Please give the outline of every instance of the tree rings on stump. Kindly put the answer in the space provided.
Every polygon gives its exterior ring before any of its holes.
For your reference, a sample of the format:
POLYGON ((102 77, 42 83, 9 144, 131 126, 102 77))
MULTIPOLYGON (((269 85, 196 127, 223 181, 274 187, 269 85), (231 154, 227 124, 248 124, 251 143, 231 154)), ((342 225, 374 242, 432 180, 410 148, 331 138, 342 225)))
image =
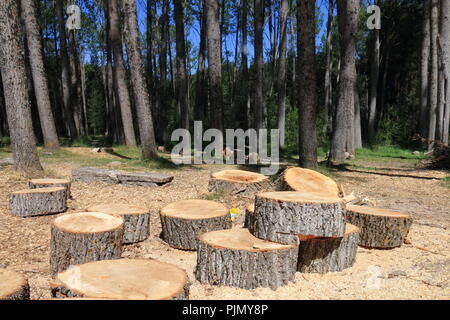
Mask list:
POLYGON ((359 245, 364 247, 375 248, 390 248, 397 247, 402 245, 407 235, 412 224, 413 220, 409 215, 385 209, 373 207, 365 206, 347 205, 346 210, 346 218, 348 222, 355 225, 361 229, 360 234, 360 240, 359 245))
POLYGON ((160 216, 162 227, 162 238, 173 248, 188 250, 197 250, 198 236, 203 233, 216 230, 228 229, 232 226, 230 215, 227 208, 223 205, 217 202, 206 200, 185 200, 172 203, 161 209, 160 216))
POLYGON ((325 237, 305 236, 299 235, 300 244, 299 244, 298 267, 298 271, 306 273, 316 273, 339 272, 354 265, 359 239, 359 228, 351 224, 347 223, 345 233, 343 237, 325 237))
POLYGON ((296 270, 298 254, 298 247, 295 245, 284 245, 259 239, 251 235, 247 229, 231 229, 209 232, 204 234, 199 237, 199 245, 197 253, 197 258, 196 279, 202 283, 208 283, 214 285, 224 285, 246 289, 252 289, 260 287, 268 287, 275 289, 286 284, 294 278, 296 270))
POLYGON ((327 195, 343 197, 342 192, 336 182, 332 179, 316 171, 297 167, 289 167, 282 173, 275 183, 279 191, 288 191, 309 192, 327 195))
POLYGON ((124 221, 124 230, 123 243, 127 244, 142 241, 148 238, 149 234, 149 230, 150 216, 148 208, 138 206, 123 204, 99 204, 88 208, 87 211, 94 212, 100 212, 109 214, 118 215, 122 217, 124 221))
POLYGON ((258 238, 285 244, 298 244, 298 234, 325 237, 342 237, 345 232, 345 222, 344 217, 345 205, 342 199, 336 196, 328 196, 315 193, 308 193, 287 191, 283 192, 270 192, 257 194, 255 200, 255 211, 251 218, 252 222, 248 227, 251 233, 258 238))
POLYGON ((28 189, 22 190, 11 193, 9 199, 9 203, 10 213, 15 216, 19 216, 24 217, 60 213, 67 210, 67 193, 65 187, 46 187, 48 188, 28 189))
POLYGON ((209 179, 208 191, 211 192, 223 193, 232 195, 236 195, 253 198, 256 193, 271 190, 271 184, 268 177, 258 173, 240 170, 223 170, 212 174, 210 180, 209 179))
POLYGON ((31 179, 29 182, 29 188, 32 189, 38 188, 53 187, 62 187, 66 188, 67 196, 68 200, 71 196, 70 187, 71 189, 71 181, 68 179, 60 179, 44 178, 42 179, 31 179))
POLYGON ((99 299, 144 300, 175 300, 188 299, 189 293, 189 283, 187 273, 180 268, 174 265, 153 260, 135 259, 120 259, 116 260, 107 260, 91 262, 79 265, 57 274, 56 280, 51 283, 52 297, 79 297, 99 299))
POLYGON ((51 273, 54 274, 66 270, 72 265, 76 265, 92 261, 114 259, 120 258, 122 250, 122 243, 124 228, 124 223, 121 217, 104 213, 96 212, 81 212, 83 213, 66 214, 55 219, 52 224, 51 231, 50 262, 51 273))
POLYGON ((29 287, 28 280, 21 274, 17 272, 10 270, 4 269, 0 269, 0 300, 29 300, 29 287))

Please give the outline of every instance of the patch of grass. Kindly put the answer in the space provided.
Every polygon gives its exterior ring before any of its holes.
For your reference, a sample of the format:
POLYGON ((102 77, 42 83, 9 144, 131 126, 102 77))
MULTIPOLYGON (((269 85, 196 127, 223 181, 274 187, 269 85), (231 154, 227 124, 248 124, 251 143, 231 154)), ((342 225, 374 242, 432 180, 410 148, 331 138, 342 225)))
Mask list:
POLYGON ((447 188, 449 188, 450 190, 450 176, 449 176, 445 178, 444 179, 444 183, 446 184, 447 188))
POLYGON ((200 196, 201 199, 214 201, 215 200, 223 199, 224 198, 224 194, 222 193, 207 193, 209 194, 204 194, 200 196))
POLYGON ((376 146, 372 148, 364 148, 356 150, 356 158, 360 160, 374 160, 383 161, 382 159, 384 158, 384 161, 390 161, 393 159, 414 160, 421 160, 426 158, 423 152, 421 152, 417 155, 413 154, 414 150, 405 149, 395 146, 376 146))

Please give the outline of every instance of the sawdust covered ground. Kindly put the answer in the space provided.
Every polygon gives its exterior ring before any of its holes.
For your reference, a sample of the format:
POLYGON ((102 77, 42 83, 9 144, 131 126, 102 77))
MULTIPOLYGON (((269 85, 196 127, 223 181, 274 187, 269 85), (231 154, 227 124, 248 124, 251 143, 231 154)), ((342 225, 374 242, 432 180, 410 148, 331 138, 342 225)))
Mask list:
MULTIPOLYGON (((441 180, 447 173, 439 171, 423 171, 403 162, 389 164, 389 168, 380 167, 376 170, 354 169, 335 173, 335 179, 344 185, 347 192, 351 191, 377 201, 378 206, 405 211, 415 218, 408 238, 412 244, 389 250, 372 250, 359 248, 355 265, 351 268, 341 272, 322 275, 297 273, 294 282, 275 291, 268 289, 243 290, 237 288, 202 285, 195 280, 193 273, 196 263, 196 253, 182 251, 170 248, 159 237, 161 230, 158 212, 160 208, 171 202, 183 199, 208 198, 207 184, 210 173, 220 168, 208 166, 203 169, 188 169, 167 171, 175 176, 174 181, 166 186, 157 188, 135 187, 117 185, 74 183, 72 187, 73 200, 69 200, 69 212, 82 211, 92 204, 119 202, 144 206, 151 209, 151 237, 144 242, 125 246, 123 257, 132 258, 152 258, 178 265, 187 271, 192 282, 190 299, 410 299, 450 299, 450 276, 450 191, 441 180)), ((32 299, 50 299, 49 251, 50 225, 55 216, 24 218, 13 217, 8 214, 7 201, 9 192, 26 188, 27 179, 16 174, 9 168, 0 168, 0 266, 22 272, 29 278, 32 299)), ((54 176, 69 177, 71 169, 80 165, 68 162, 55 164, 43 164, 54 176)), ((249 201, 245 199, 214 199, 223 202, 228 206, 244 208, 249 201)))

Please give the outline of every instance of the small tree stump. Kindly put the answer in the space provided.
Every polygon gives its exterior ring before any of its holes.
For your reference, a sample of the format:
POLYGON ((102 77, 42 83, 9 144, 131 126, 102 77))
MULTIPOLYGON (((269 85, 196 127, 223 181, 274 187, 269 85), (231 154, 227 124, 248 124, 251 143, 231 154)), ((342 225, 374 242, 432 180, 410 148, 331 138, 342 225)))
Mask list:
POLYGON ((30 297, 29 292, 29 287, 28 280, 21 274, 17 272, 10 270, 4 269, 0 269, 0 300, 29 300, 30 297))
POLYGON ((336 182, 332 179, 316 171, 297 167, 288 167, 278 178, 275 183, 277 191, 288 191, 309 192, 342 197, 342 193, 336 182))
POLYGON ((71 198, 71 181, 68 179, 56 179, 47 178, 43 179, 31 179, 29 182, 29 188, 32 189, 50 187, 64 187, 66 190, 67 195, 67 199, 71 198))
POLYGON ((346 218, 348 222, 355 225, 361 229, 360 234, 360 240, 359 245, 364 247, 373 248, 389 248, 398 247, 402 245, 407 235, 412 224, 413 220, 409 215, 389 210, 374 207, 364 206, 347 205, 346 212, 346 218))
POLYGON ((100 204, 88 208, 87 211, 94 212, 99 212, 121 216, 124 221, 124 228, 123 243, 128 244, 142 241, 148 238, 150 230, 149 224, 150 222, 150 216, 148 208, 138 206, 123 204, 100 204))
POLYGON ((9 199, 9 203, 10 213, 15 216, 25 217, 59 213, 63 212, 67 210, 67 193, 65 187, 46 187, 48 188, 28 189, 22 190, 11 193, 9 199))
POLYGON ((188 299, 189 295, 189 280, 186 272, 180 268, 174 265, 153 260, 135 259, 120 259, 118 260, 106 260, 86 263, 69 269, 58 274, 55 281, 51 283, 51 291, 53 297, 74 297, 100 299, 145 300, 181 300, 188 299))
POLYGON ((120 183, 117 177, 118 171, 113 170, 96 168, 88 167, 81 167, 83 168, 72 169, 72 178, 74 181, 89 182, 101 182, 115 184, 120 183))
POLYGON ((205 233, 199 237, 199 244, 197 258, 196 279, 202 283, 208 283, 214 285, 224 285, 248 289, 252 289, 260 287, 268 287, 275 289, 286 284, 293 279, 295 275, 298 255, 298 247, 294 245, 283 245, 258 239, 251 235, 247 229, 231 229, 205 233))
POLYGON ((253 198, 256 193, 271 190, 271 183, 268 177, 258 173, 240 170, 223 170, 212 174, 210 180, 209 179, 208 191, 227 194, 234 196, 236 195, 253 198))
POLYGON ((298 244, 298 234, 311 235, 325 237, 343 237, 345 230, 345 222, 344 218, 345 204, 341 198, 330 196, 326 196, 314 193, 307 193, 284 191, 286 192, 270 192, 257 194, 255 200, 255 211, 251 219, 251 223, 248 228, 251 233, 258 238, 285 244, 298 244))
POLYGON ((299 241, 300 239, 297 271, 307 273, 316 273, 339 272, 354 265, 359 239, 359 228, 351 224, 347 223, 345 233, 343 237, 325 237, 305 236, 299 235, 299 241))
POLYGON ((121 257, 124 226, 123 219, 119 216, 96 212, 83 212, 81 213, 67 214, 57 218, 53 221, 51 229, 50 265, 52 275, 65 270, 70 266, 92 261, 112 259, 117 259, 121 257))
POLYGON ((229 212, 225 206, 217 202, 206 200, 185 200, 172 203, 161 209, 160 216, 162 227, 162 238, 173 248, 188 250, 197 250, 198 236, 203 233, 211 231, 231 228, 232 224, 229 212))

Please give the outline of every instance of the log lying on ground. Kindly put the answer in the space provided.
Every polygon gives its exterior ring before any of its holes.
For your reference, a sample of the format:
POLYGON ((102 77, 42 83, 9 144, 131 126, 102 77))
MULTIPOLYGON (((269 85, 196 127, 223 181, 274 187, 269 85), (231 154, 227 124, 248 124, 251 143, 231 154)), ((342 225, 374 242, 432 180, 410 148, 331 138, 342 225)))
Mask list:
POLYGON ((72 268, 58 274, 55 281, 51 283, 51 288, 52 296, 61 298, 68 297, 79 297, 99 299, 144 300, 181 300, 188 299, 189 295, 189 280, 186 272, 180 268, 174 265, 153 260, 135 259, 120 259, 118 260, 106 260, 86 263, 72 268))
POLYGON ((48 188, 28 189, 22 190, 11 193, 9 199, 9 205, 10 213, 15 216, 26 217, 50 214, 60 213, 67 210, 67 193, 65 187, 46 187, 48 188))
POLYGON ((210 192, 224 193, 230 195, 236 195, 253 198, 256 193, 271 190, 272 186, 268 177, 258 173, 240 170, 223 170, 212 174, 209 181, 208 190, 210 192))
POLYGON ((298 234, 312 235, 323 237, 343 237, 345 230, 345 222, 344 218, 345 206, 343 199, 333 196, 327 196, 314 193, 307 193, 286 191, 284 192, 270 192, 257 194, 255 200, 255 211, 248 226, 250 232, 258 238, 285 244, 298 244, 298 234))
POLYGON ((0 167, 5 166, 10 166, 14 165, 14 159, 12 158, 4 158, 0 159, 0 167))
POLYGON ((151 186, 156 186, 165 184, 170 182, 173 180, 173 176, 165 174, 148 172, 120 172, 117 176, 120 183, 128 185, 151 186))
POLYGON ((339 272, 354 265, 359 239, 359 228, 351 224, 347 223, 345 233, 343 237, 325 237, 305 236, 299 235, 300 244, 299 245, 299 252, 297 270, 306 273, 316 273, 339 272))
POLYGON ((119 216, 96 212, 81 212, 83 213, 66 214, 55 219, 52 224, 51 231, 50 260, 50 268, 53 275, 69 268, 69 266, 80 264, 92 261, 114 259, 120 258, 122 251, 122 244, 124 228, 124 224, 123 219, 119 216))
POLYGON ((4 269, 0 269, 0 300, 29 300, 30 297, 29 292, 29 287, 28 280, 21 274, 17 272, 10 270, 4 269))
POLYGON ((120 183, 117 177, 118 171, 106 169, 87 167, 83 167, 81 168, 77 168, 72 170, 72 178, 74 181, 89 182, 96 182, 113 183, 111 184, 120 183))
POLYGON ((196 279, 202 283, 208 283, 214 285, 224 285, 248 289, 252 289, 260 287, 268 287, 275 289, 286 284, 293 279, 295 275, 298 255, 298 247, 295 245, 284 245, 258 239, 251 235, 247 229, 230 229, 205 233, 199 237, 199 244, 197 255, 196 279))
POLYGON ((66 190, 68 200, 71 196, 71 181, 68 179, 61 179, 45 178, 43 179, 31 179, 29 182, 29 188, 32 189, 40 188, 53 187, 64 187, 66 190))
POLYGON ((150 216, 148 208, 138 206, 123 204, 99 204, 88 208, 87 211, 92 212, 99 212, 121 216, 124 221, 124 228, 123 243, 127 244, 142 241, 148 238, 150 230, 150 216))
POLYGON ((198 236, 206 232, 231 228, 232 222, 227 208, 223 205, 214 201, 204 200, 185 200, 172 203, 161 209, 160 216, 162 227, 162 238, 173 248, 188 250, 197 250, 198 236))
POLYGON ((373 248, 391 248, 401 246, 409 232, 413 220, 409 215, 394 211, 374 207, 364 206, 347 205, 346 210, 346 218, 348 222, 355 225, 360 228, 360 240, 359 245, 364 247, 373 248))
POLYGON ((343 197, 343 195, 337 183, 332 179, 318 172, 313 170, 295 167, 288 167, 278 178, 275 183, 277 191, 288 191, 311 192, 327 195, 343 197))

